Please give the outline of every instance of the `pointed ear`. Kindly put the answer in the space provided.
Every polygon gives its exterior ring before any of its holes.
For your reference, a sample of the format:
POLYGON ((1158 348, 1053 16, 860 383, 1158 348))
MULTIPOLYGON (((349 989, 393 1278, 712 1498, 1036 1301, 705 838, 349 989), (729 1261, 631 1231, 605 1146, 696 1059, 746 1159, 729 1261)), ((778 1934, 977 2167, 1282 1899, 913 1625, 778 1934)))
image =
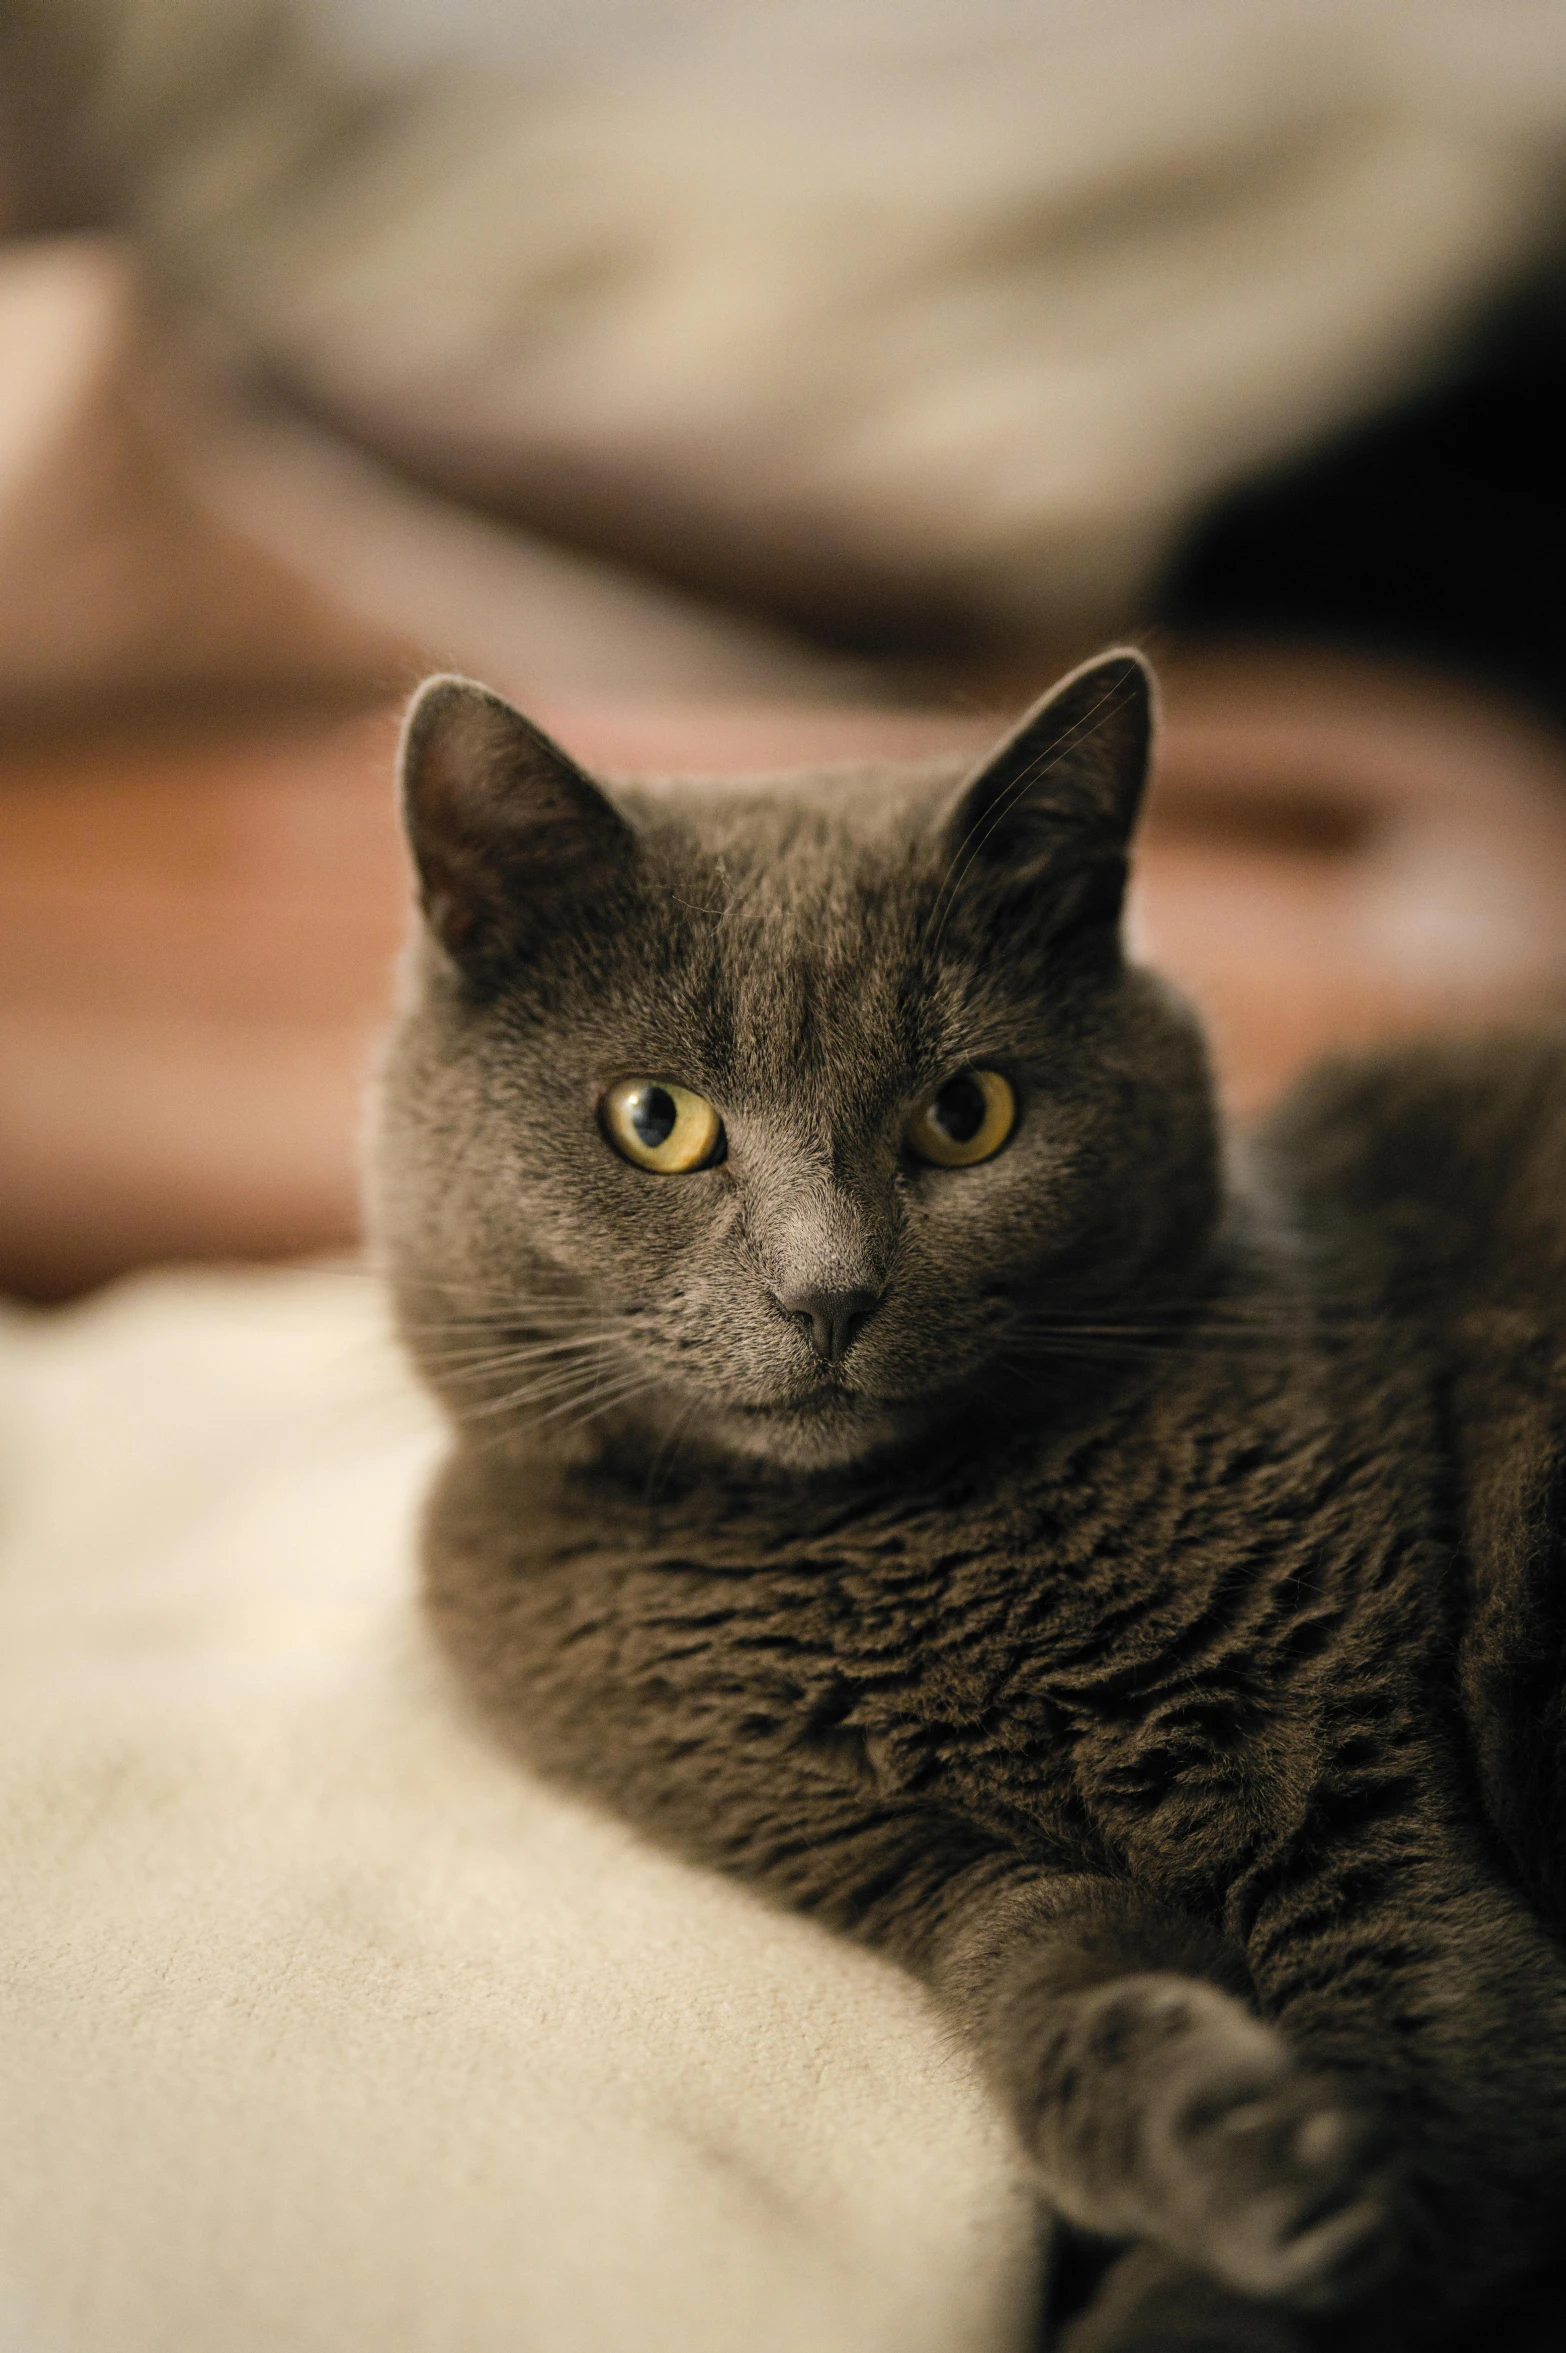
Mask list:
POLYGON ((1135 649, 1116 648, 1084 664, 1054 687, 964 785, 946 823, 951 891, 977 890, 1054 933, 1117 922, 1125 890, 1127 849, 1145 788, 1155 721, 1155 683, 1150 667, 1135 649))
POLYGON ((561 749, 500 697, 462 677, 436 676, 419 688, 405 719, 399 763, 404 824, 418 874, 422 909, 431 931, 454 958, 475 974, 526 952, 529 941, 629 868, 636 852, 633 831, 603 793, 561 749))

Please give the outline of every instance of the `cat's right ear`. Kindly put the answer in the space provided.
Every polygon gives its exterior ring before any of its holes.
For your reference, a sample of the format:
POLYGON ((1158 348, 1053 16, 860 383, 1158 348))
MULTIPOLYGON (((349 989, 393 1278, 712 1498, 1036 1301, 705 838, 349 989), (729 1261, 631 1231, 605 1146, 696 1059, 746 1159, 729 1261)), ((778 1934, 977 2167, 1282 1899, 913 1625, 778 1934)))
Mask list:
POLYGON ((606 796, 561 748, 499 696, 459 676, 436 676, 420 687, 406 715, 399 760, 402 809, 426 924, 448 953, 472 975, 489 977, 526 952, 529 944, 580 913, 600 891, 630 869, 636 837, 606 796))

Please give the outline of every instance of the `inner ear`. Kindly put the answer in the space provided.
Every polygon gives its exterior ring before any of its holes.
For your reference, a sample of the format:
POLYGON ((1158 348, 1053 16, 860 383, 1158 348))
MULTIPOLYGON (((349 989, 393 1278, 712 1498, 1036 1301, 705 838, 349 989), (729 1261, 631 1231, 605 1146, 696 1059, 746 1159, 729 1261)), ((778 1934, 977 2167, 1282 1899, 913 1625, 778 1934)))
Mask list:
POLYGON ((1149 665, 1134 648, 1116 648, 1082 665, 1049 691, 964 784, 945 824, 948 890, 977 887, 1027 905, 1053 929, 1117 920, 1124 894, 1127 849, 1146 787, 1155 722, 1155 682, 1149 665))
POLYGON ((404 727, 399 765, 404 824, 417 871, 422 909, 430 929, 454 958, 475 971, 517 956, 627 871, 635 855, 635 835, 608 798, 560 747, 499 696, 465 679, 444 675, 425 682, 410 706, 404 727))

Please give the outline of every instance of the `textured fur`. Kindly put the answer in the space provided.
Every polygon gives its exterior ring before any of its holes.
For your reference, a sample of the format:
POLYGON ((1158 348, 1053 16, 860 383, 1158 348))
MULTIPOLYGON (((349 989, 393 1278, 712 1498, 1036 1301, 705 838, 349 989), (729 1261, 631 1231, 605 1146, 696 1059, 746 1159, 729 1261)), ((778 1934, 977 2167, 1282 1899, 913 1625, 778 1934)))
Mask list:
POLYGON ((753 789, 601 791, 497 699, 450 680, 427 688, 409 720, 404 779, 427 920, 382 1092, 376 1212, 408 1343, 455 1425, 426 1530, 433 1621, 466 1675, 528 1757, 673 1844, 890 1951, 924 1976, 985 2062, 1053 2202, 1103 2254, 1097 2289, 1065 2327, 1073 2349, 1434 2345, 1493 2329, 1503 2300, 1541 2294, 1566 2205, 1566 1969, 1553 1937, 1563 1923, 1561 1470, 1566 1454, 1566 1044, 1549 1037, 1404 1053, 1323 1073, 1226 1169, 1191 1015, 1119 949, 1124 856, 1146 769, 1151 687, 1137 656, 1115 654, 1069 678, 970 780, 943 766, 803 777, 753 789), (635 1072, 680 1080, 723 1111, 727 1156, 693 1175, 653 1176, 612 1153, 596 1119, 602 1088, 635 1072), (922 1168, 901 1146, 909 1103, 963 1064, 1004 1069, 1022 1108, 1010 1143, 976 1168, 922 1168), (779 1297, 814 1287, 879 1297, 840 1363, 823 1363, 779 1297))

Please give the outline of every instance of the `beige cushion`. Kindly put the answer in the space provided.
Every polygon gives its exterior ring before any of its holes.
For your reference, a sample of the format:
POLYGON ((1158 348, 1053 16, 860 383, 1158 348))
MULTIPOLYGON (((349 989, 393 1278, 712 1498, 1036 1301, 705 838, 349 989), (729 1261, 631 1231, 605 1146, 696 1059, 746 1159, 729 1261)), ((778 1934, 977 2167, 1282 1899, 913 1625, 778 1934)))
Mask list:
POLYGON ((228 524, 179 468, 149 408, 148 328, 134 272, 111 240, 79 236, 0 243, 0 702, 58 702, 200 685, 345 687, 395 675, 404 645, 372 619, 363 622, 284 559, 228 524))
POLYGON ((0 2335, 6 2353, 626 2353, 985 2352, 1023 2343, 1035 2225, 1005 2135, 911 1984, 887 1967, 656 1853, 533 1782, 471 1722, 426 1647, 412 1599, 410 1521, 438 1439, 382 1338, 372 1290, 359 1276, 291 1273, 151 1277, 56 1318, 9 1317, 0 1328, 0 2335))
MULTIPOLYGON (((370 70, 311 42, 312 12, 274 0, 19 0, 20 20, 61 64, 78 152, 118 178, 125 209, 167 275, 283 380, 372 444, 568 537, 848 622, 929 605, 1023 630, 1093 630, 1135 597, 1187 518, 1214 490, 1357 414, 1429 371, 1483 304, 1559 227, 1566 17, 1531 0, 1202 0, 968 0, 839 0, 778 10, 705 0, 663 10, 585 10, 568 72, 528 64, 527 11, 485 11, 517 25, 511 69, 458 55, 373 90, 370 70)), ((430 10, 431 40, 454 40, 451 12, 430 10)))
POLYGON ((223 369, 170 333, 128 245, 105 235, 0 240, 0 706, 40 704, 77 712, 107 698, 258 689, 352 696, 399 691, 428 667, 463 667, 521 694, 835 697, 855 682, 848 666, 801 653, 781 637, 423 494, 327 432, 235 398, 223 369))

